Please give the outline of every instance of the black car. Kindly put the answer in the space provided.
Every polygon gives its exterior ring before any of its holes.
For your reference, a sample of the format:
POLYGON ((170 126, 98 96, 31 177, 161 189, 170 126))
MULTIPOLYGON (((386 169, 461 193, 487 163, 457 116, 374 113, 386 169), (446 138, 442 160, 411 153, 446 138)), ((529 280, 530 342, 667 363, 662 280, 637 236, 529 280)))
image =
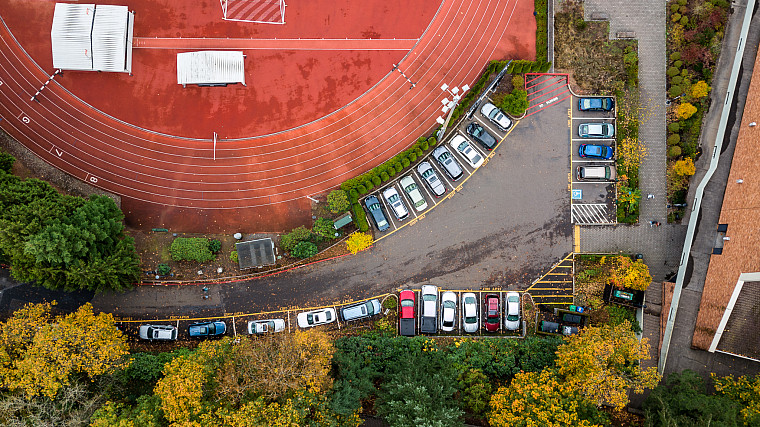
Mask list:
POLYGON ((370 196, 365 199, 365 204, 376 227, 380 232, 386 231, 389 227, 389 224, 383 212, 379 201, 376 196, 370 196))
POLYGON ((475 122, 472 122, 467 126, 466 131, 472 138, 482 145, 485 149, 489 150, 493 149, 497 142, 495 138, 486 131, 482 126, 475 122))

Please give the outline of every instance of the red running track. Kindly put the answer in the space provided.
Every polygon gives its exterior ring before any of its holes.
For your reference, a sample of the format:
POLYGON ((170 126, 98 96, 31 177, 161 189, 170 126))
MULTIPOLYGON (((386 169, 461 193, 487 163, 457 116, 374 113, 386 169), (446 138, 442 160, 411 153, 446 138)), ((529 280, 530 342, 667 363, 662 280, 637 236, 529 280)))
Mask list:
MULTIPOLYGON (((417 84, 413 90, 399 72, 389 72, 369 90, 337 111, 303 125, 272 134, 248 138, 228 135, 221 129, 214 161, 210 138, 192 138, 159 133, 118 120, 93 108, 59 85, 50 84, 39 104, 28 99, 48 76, 24 50, 4 23, 0 27, 0 126, 46 161, 76 177, 123 196, 121 201, 130 225, 143 228, 162 227, 185 231, 282 230, 310 219, 308 196, 322 193, 392 157, 435 126, 435 118, 440 114, 441 84, 472 85, 487 61, 496 58, 533 58, 535 38, 532 0, 485 0, 477 2, 444 1, 419 41, 400 62, 400 68, 417 84)), ((288 5, 288 22, 293 9, 288 5)))

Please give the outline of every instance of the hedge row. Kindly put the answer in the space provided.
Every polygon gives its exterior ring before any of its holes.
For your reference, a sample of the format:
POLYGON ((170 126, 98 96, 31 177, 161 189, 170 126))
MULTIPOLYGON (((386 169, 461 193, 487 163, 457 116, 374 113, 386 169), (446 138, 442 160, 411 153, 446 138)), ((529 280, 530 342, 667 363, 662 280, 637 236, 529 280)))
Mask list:
POLYGON ((203 238, 190 238, 176 237, 173 241, 170 247, 171 258, 175 261, 184 261, 182 260, 202 262, 214 260, 215 256, 210 249, 210 240, 203 238))

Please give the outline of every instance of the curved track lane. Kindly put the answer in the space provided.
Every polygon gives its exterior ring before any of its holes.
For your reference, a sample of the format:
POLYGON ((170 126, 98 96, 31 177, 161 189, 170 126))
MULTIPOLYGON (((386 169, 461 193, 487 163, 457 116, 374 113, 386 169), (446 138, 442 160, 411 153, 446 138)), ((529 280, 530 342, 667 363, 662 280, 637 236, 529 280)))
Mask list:
POLYGON ((534 34, 534 24, 516 23, 515 16, 532 16, 533 3, 525 0, 485 0, 481 2, 464 2, 445 0, 432 23, 417 44, 400 63, 400 68, 417 85, 413 89, 399 72, 391 72, 367 93, 338 111, 304 126, 266 136, 229 140, 220 134, 214 161, 211 141, 159 134, 124 123, 91 108, 60 86, 52 84, 45 90, 43 102, 32 102, 29 98, 47 77, 19 45, 3 23, 0 28, 0 126, 47 162, 82 180, 122 196, 130 224, 147 227, 170 226, 176 229, 227 230, 245 225, 250 230, 252 218, 262 220, 257 229, 283 229, 276 224, 287 224, 285 217, 306 206, 306 196, 321 193, 395 155, 432 128, 440 114, 441 84, 459 85, 472 84, 488 60, 508 56, 531 57, 533 52, 516 52, 515 34, 534 34), (154 218, 146 214, 151 211, 160 212, 154 218), (533 29, 514 28, 527 25, 533 29))

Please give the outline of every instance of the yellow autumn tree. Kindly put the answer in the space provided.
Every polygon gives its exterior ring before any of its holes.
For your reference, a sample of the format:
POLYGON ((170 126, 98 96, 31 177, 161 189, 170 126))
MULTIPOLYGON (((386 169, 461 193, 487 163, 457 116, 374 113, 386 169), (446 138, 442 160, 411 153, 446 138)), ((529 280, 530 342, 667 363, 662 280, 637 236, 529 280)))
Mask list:
POLYGON ((492 395, 490 403, 491 411, 488 415, 489 424, 494 427, 563 427, 568 426, 591 427, 603 425, 601 420, 588 420, 588 415, 595 413, 595 409, 577 396, 576 392, 570 385, 558 378, 552 369, 545 369, 540 372, 521 372, 517 374, 508 387, 500 387, 496 393, 492 395))
POLYGON ((682 103, 677 107, 676 112, 679 118, 684 120, 690 118, 698 109, 690 103, 686 102, 682 103))
POLYGON ((50 312, 53 304, 30 304, 19 310, 7 321, 0 324, 0 378, 3 387, 12 391, 21 391, 28 398, 43 396, 53 399, 61 388, 70 384, 74 375, 82 375, 91 379, 126 366, 128 350, 126 339, 116 326, 112 315, 104 313, 94 314, 89 303, 82 306, 74 313, 54 318, 50 312))
POLYGON ((577 335, 572 336, 568 343, 559 347, 557 353, 557 374, 565 379, 566 384, 586 399, 598 406, 608 404, 621 409, 628 403, 628 389, 640 394, 644 389, 656 386, 660 379, 655 367, 643 369, 638 361, 648 360, 650 347, 646 338, 639 342, 631 329, 631 325, 627 320, 618 325, 609 325, 586 327, 577 335))
POLYGON ((709 92, 711 88, 707 84, 705 81, 701 80, 691 86, 691 94, 692 98, 699 99, 705 97, 709 92))
POLYGON ((347 239, 346 244, 347 249, 353 254, 355 254, 372 246, 373 242, 373 238, 371 234, 358 232, 353 234, 347 239))
POLYGON ((676 175, 681 176, 691 176, 695 174, 695 166, 691 157, 687 157, 684 159, 676 161, 673 167, 673 171, 676 175))
POLYGON ((644 291, 649 287, 653 279, 650 273, 648 266, 639 260, 634 261, 628 256, 605 256, 601 258, 600 263, 603 270, 600 276, 600 280, 609 283, 615 287, 620 288, 629 288, 644 291))
POLYGON ((725 396, 734 401, 739 403, 743 408, 741 412, 745 425, 755 426, 760 425, 760 375, 752 377, 747 375, 736 378, 732 375, 725 377, 718 377, 713 373, 711 374, 717 394, 725 396))

